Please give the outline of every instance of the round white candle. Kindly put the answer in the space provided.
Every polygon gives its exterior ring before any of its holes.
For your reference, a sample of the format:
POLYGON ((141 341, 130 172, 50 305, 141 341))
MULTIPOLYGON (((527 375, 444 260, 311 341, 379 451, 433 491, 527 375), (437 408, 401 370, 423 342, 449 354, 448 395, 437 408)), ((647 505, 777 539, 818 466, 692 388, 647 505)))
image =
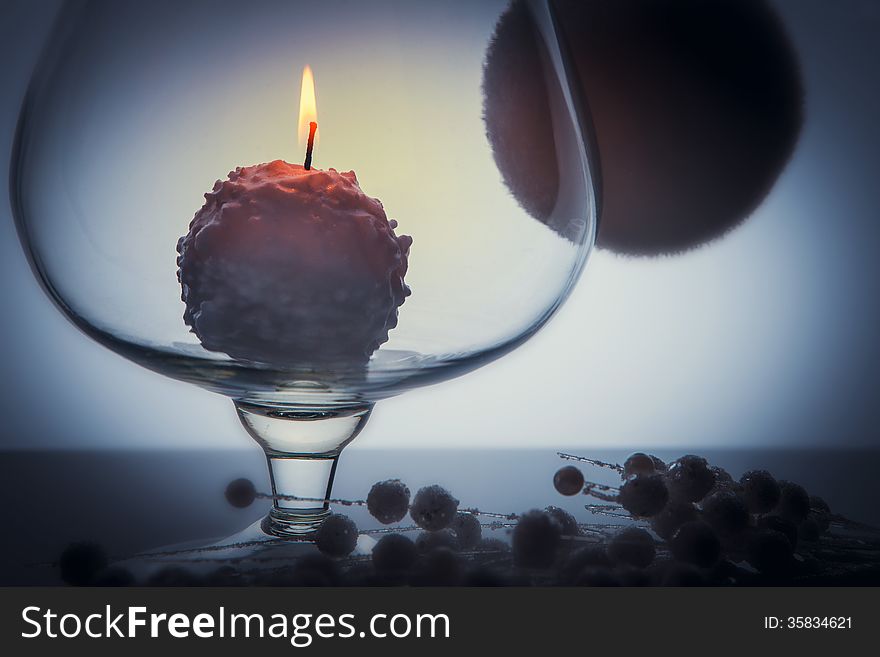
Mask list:
POLYGON ((279 160, 234 170, 225 181, 217 181, 190 225, 189 232, 178 241, 178 275, 186 308, 183 319, 207 349, 226 353, 233 358, 285 366, 332 362, 365 363, 397 324, 397 309, 411 292, 404 281, 412 238, 395 235, 396 221, 389 221, 380 202, 362 192, 354 173, 311 169, 279 160))

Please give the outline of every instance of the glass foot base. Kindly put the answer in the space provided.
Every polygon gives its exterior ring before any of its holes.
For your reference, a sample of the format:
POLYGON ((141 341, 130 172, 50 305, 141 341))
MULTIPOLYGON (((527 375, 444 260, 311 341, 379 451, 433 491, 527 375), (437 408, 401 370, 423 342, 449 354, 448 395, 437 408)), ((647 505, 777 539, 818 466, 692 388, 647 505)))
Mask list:
MULTIPOLYGON (((320 553, 309 535, 286 535, 282 537, 267 531, 267 525, 271 526, 272 520, 271 514, 239 532, 220 540, 195 541, 163 547, 114 563, 113 566, 123 568, 131 573, 137 581, 149 583, 163 572, 180 570, 196 578, 205 578, 207 585, 226 566, 233 566, 235 570, 264 573, 269 582, 273 572, 295 565, 298 560, 320 553)), ((353 557, 370 555, 376 540, 363 534, 359 539, 353 557)))
POLYGON ((264 533, 270 536, 282 538, 305 539, 311 539, 324 519, 331 514, 329 509, 323 509, 311 511, 299 511, 277 507, 274 507, 270 512, 261 522, 261 528, 264 533))

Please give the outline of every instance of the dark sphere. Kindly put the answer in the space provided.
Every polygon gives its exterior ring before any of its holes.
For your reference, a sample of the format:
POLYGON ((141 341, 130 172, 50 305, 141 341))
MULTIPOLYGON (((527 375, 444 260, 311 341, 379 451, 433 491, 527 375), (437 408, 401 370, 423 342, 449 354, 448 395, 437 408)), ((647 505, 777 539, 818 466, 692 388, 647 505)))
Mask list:
POLYGON ((311 554, 298 558, 290 567, 285 569, 280 573, 276 573, 272 581, 266 583, 278 587, 298 586, 305 587, 321 587, 336 586, 340 583, 341 575, 336 562, 329 556, 325 554, 311 554))
POLYGON ((810 496, 810 501, 811 513, 817 522, 822 533, 826 532, 830 527, 832 513, 829 505, 821 497, 815 496, 810 496))
POLYGON ((355 523, 346 516, 339 514, 330 514, 320 525, 315 535, 315 544, 320 552, 331 557, 345 557, 355 549, 358 538, 358 529, 355 523))
POLYGON ((660 512, 665 506, 669 498, 669 493, 663 475, 636 475, 626 480, 619 490, 618 501, 633 517, 651 517, 660 512))
POLYGON ((86 542, 70 544, 62 553, 59 559, 60 578, 67 584, 74 586, 84 586, 90 584, 99 572, 107 566, 108 558, 103 548, 96 543, 86 542))
POLYGON ((650 522, 651 529, 664 540, 669 540, 680 526, 687 522, 698 520, 698 512, 692 503, 688 502, 678 502, 673 500, 668 503, 661 512, 651 517, 650 522))
POLYGON ((654 464, 655 471, 658 473, 664 473, 667 471, 668 467, 666 463, 657 457, 653 455, 649 455, 652 460, 654 464))
POLYGON ((452 522, 450 528, 454 534, 458 541, 460 548, 468 550, 473 549, 479 542, 482 536, 482 528, 479 519, 474 515, 470 513, 458 512, 452 522))
POLYGON ((645 569, 632 567, 617 567, 615 574, 621 586, 628 587, 647 587, 652 585, 652 578, 649 569, 645 569))
POLYGON ((823 533, 819 523, 814 515, 810 514, 806 519, 801 522, 798 528, 798 535, 800 539, 806 542, 813 542, 818 541, 823 533))
POLYGON ((702 586, 706 583, 703 573, 695 566, 691 564, 674 561, 667 561, 652 569, 653 579, 656 586, 665 587, 697 587, 702 586))
POLYGON ((576 550, 569 555, 562 567, 559 574, 560 582, 564 585, 574 584, 578 576, 587 568, 611 568, 612 562, 607 552, 606 545, 590 545, 576 550))
POLYGON ((427 553, 434 549, 442 547, 454 551, 460 550, 460 543, 457 537, 449 528, 431 532, 423 531, 418 534, 415 541, 415 545, 419 553, 427 553))
MULTIPOLYGON (((591 115, 594 138, 588 141, 588 151, 598 152, 597 182, 601 188, 598 245, 621 253, 646 255, 681 252, 720 237, 742 222, 764 199, 794 150, 803 120, 803 93, 797 58, 779 19, 767 0, 559 0, 553 3, 566 47, 574 62, 575 96, 582 95, 591 115)), ((525 1, 516 0, 500 19, 486 55, 483 81, 485 126, 498 168, 512 194, 526 211, 568 239, 578 240, 577 228, 552 215, 561 181, 553 143, 539 127, 552 125, 543 49, 525 1)))
POLYGON ((420 489, 416 494, 410 509, 410 515, 418 526, 428 531, 436 531, 449 526, 457 512, 459 501, 445 489, 435 484, 420 489))
POLYGON ((732 476, 724 469, 718 466, 709 466, 715 478, 715 482, 712 489, 711 489, 709 494, 722 491, 731 491, 737 493, 741 493, 742 486, 734 480, 732 476))
POLYGON ((500 552, 505 553, 510 551, 510 545, 504 541, 496 538, 488 537, 486 538, 482 538, 475 547, 476 550, 482 552, 500 552))
POLYGON ((719 466, 710 466, 710 469, 713 473, 715 477, 715 484, 718 485, 728 487, 732 486, 736 483, 727 470, 719 466))
POLYGON ((764 470, 752 470, 745 473, 740 479, 743 497, 751 513, 766 513, 774 509, 780 498, 780 488, 778 483, 770 473, 764 470))
POLYGON ((397 479, 376 482, 371 488, 367 497, 367 507, 370 514, 380 522, 384 524, 390 524, 402 520, 409 509, 410 490, 404 483, 397 479))
POLYGON ((811 511, 820 512, 826 514, 831 514, 831 508, 824 499, 818 496, 812 495, 809 498, 811 511))
POLYGON ((414 574, 412 584, 416 586, 457 586, 462 583, 464 576, 464 565, 461 557, 454 552, 446 548, 441 547, 433 550, 424 556, 414 574))
POLYGON ((734 586, 742 583, 751 578, 752 574, 751 572, 742 568, 728 559, 722 559, 715 565, 707 575, 706 579, 708 584, 714 586, 734 586))
POLYGON ((761 573, 771 575, 780 575, 787 574, 792 568, 794 564, 792 545, 788 538, 781 533, 773 530, 759 529, 750 538, 748 545, 748 562, 761 573))
POLYGON ((471 569, 466 573, 463 585, 470 587, 503 587, 509 585, 509 581, 501 574, 494 569, 484 566, 478 566, 471 569))
POLYGON ((798 526, 792 521, 777 515, 766 515, 758 519, 757 526, 760 529, 776 531, 784 535, 790 541, 793 550, 797 547, 798 539, 798 526))
POLYGON ((734 492, 729 490, 723 490, 711 494, 702 501, 702 517, 720 536, 731 536, 741 533, 749 527, 750 517, 748 508, 744 500, 734 492))
POLYGON ((697 502, 703 499, 715 485, 715 475, 704 458, 693 455, 686 455, 672 462, 667 469, 666 482, 672 499, 685 502, 697 502))
POLYGON ((780 499, 773 513, 775 513, 796 523, 799 523, 807 517, 810 511, 810 499, 808 494, 805 489, 801 486, 792 482, 784 481, 780 481, 780 499))
POLYGON ((407 571, 412 567, 417 558, 417 549, 412 540, 402 534, 387 534, 380 539, 372 550, 372 562, 378 572, 388 572, 407 571))
POLYGON ((562 532, 559 523, 548 513, 538 510, 532 510, 522 515, 513 531, 512 544, 514 560, 517 566, 529 568, 547 568, 553 565, 560 545, 562 532))
POLYGON ((579 494, 583 490, 584 484, 584 477, 580 469, 575 466, 564 466, 557 471, 554 476, 553 483, 556 490, 562 495, 571 496, 579 494))
POLYGON ((670 542, 670 548, 676 559, 704 568, 710 567, 718 561, 721 551, 721 543, 715 531, 705 523, 698 521, 692 521, 684 524, 677 530, 670 542))
POLYGON ((357 562, 347 567, 343 572, 340 585, 347 587, 400 586, 407 582, 406 577, 407 573, 401 572, 378 572, 372 563, 361 562, 357 562))
POLYGON ((646 530, 636 527, 628 527, 621 530, 610 539, 608 546, 608 554, 613 563, 642 568, 647 567, 655 559, 656 549, 654 540, 646 530))
POLYGON ((643 453, 638 452, 629 456, 624 463, 622 476, 625 478, 640 474, 654 474, 656 470, 654 461, 652 457, 643 453))
POLYGON ((225 491, 225 496, 229 504, 236 508, 245 508, 251 505, 254 501, 256 497, 256 490, 253 483, 248 478, 238 478, 229 483, 225 491))
POLYGON ((576 518, 566 511, 556 506, 549 506, 544 510, 550 515, 559 523, 561 530, 563 536, 577 536, 581 533, 576 518))

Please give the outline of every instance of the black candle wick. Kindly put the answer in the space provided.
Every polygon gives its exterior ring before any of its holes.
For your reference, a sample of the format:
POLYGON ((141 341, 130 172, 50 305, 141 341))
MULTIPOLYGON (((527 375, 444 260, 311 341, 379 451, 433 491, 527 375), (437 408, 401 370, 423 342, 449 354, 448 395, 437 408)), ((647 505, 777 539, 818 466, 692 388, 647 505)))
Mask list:
POLYGON ((309 127, 310 128, 304 165, 304 170, 310 170, 311 166, 314 143, 314 139, 317 127, 317 122, 310 122, 309 127))

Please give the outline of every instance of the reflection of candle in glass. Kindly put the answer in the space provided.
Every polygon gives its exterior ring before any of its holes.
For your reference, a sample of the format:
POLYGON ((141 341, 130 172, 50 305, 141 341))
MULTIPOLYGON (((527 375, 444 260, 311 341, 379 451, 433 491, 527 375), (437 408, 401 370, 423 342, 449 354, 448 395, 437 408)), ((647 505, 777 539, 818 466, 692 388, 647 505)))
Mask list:
POLYGON ((233 358, 287 366, 326 363, 363 364, 388 337, 388 331, 397 325, 397 310, 410 292, 404 281, 412 238, 395 235, 396 221, 388 221, 381 203, 363 193, 353 172, 311 169, 312 150, 317 140, 317 113, 312 69, 305 67, 300 104, 300 141, 308 130, 305 166, 279 161, 235 169, 225 181, 217 181, 178 244, 178 274, 186 307, 183 319, 207 349, 226 353, 233 358))

